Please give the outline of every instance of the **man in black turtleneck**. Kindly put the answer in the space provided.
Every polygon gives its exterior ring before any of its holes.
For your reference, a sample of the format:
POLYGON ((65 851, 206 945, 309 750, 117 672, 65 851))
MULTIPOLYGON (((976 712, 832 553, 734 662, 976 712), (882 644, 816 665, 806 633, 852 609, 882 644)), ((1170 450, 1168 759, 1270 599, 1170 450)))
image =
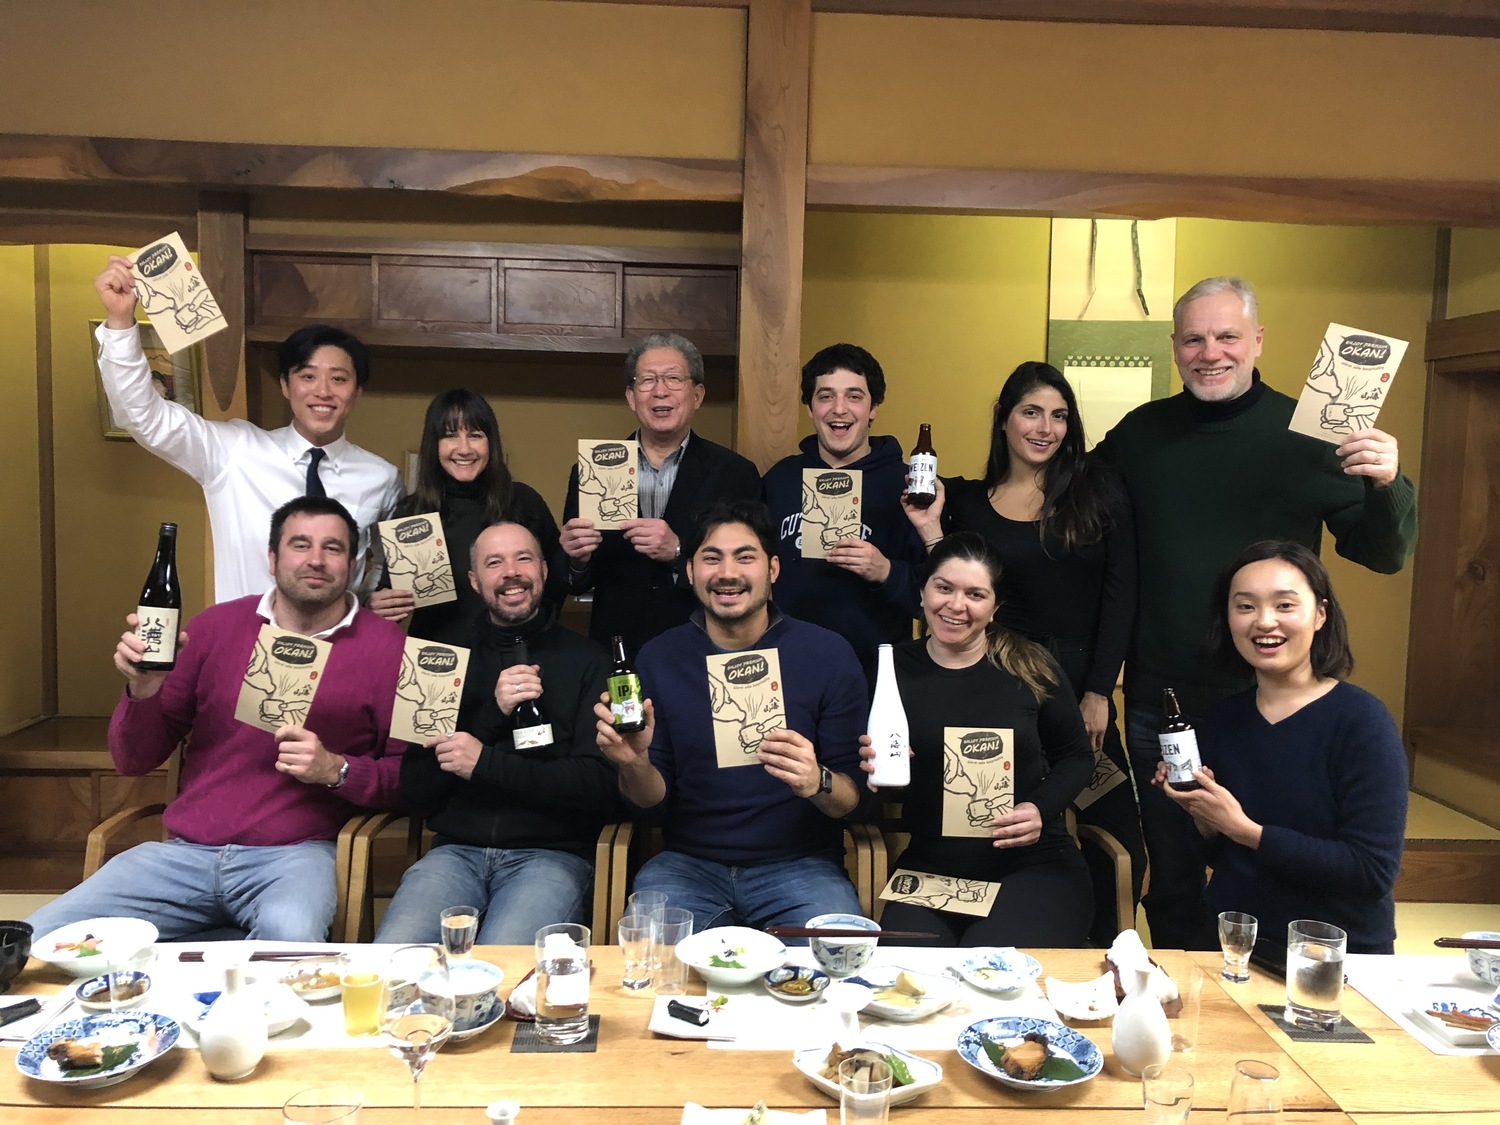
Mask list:
POLYGON ((1123 476, 1134 510, 1138 559, 1138 615, 1125 667, 1125 734, 1140 801, 1150 865, 1150 885, 1144 901, 1154 945, 1161 948, 1217 948, 1216 936, 1200 900, 1203 869, 1189 817, 1150 783, 1160 756, 1157 740, 1163 688, 1173 687, 1190 717, 1217 699, 1250 685, 1249 676, 1227 675, 1199 658, 1210 611, 1209 596, 1217 572, 1249 544, 1262 539, 1291 539, 1317 551, 1325 523, 1340 555, 1380 573, 1396 573, 1408 560, 1416 535, 1415 489, 1398 468, 1397 441, 1376 428, 1354 433, 1338 448, 1287 429, 1296 400, 1266 386, 1254 366, 1263 338, 1254 291, 1239 277, 1200 280, 1181 297, 1174 308, 1173 352, 1185 392, 1138 407, 1116 425, 1095 450, 1123 476))
POLYGON ((477 620, 456 735, 404 754, 400 779, 403 797, 437 834, 433 849, 405 874, 377 933, 377 942, 438 942, 441 909, 471 903, 483 912, 477 940, 482 944, 530 944, 539 928, 550 923, 587 920, 593 849, 603 823, 623 815, 614 767, 595 745, 593 705, 606 689, 608 662, 603 647, 560 626, 543 596, 547 570, 536 536, 520 524, 499 522, 478 535, 471 551, 469 580, 487 607, 477 620), (530 701, 540 710, 540 720, 521 704, 530 701))

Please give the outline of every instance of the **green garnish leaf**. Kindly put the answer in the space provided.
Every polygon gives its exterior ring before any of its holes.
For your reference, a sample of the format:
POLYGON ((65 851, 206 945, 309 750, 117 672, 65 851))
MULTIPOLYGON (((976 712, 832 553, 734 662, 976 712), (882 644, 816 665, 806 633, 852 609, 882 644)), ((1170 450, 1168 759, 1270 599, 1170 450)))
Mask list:
POLYGON ((723 958, 716 954, 711 954, 709 961, 711 967, 721 968, 742 969, 745 967, 736 960, 723 958))
POLYGON ((1039 1071, 1038 1078, 1056 1081, 1072 1081, 1084 1077, 1084 1072, 1070 1056, 1050 1053, 1048 1058, 1039 1071))
POLYGON ((139 1049, 139 1043, 109 1045, 102 1049, 102 1059, 100 1065, 80 1068, 59 1068, 69 1077, 76 1078, 99 1074, 109 1071, 129 1060, 139 1049))
POLYGON ((884 1058, 891 1071, 894 1085, 898 1087, 910 1085, 913 1080, 909 1069, 902 1058, 894 1054, 885 1054, 884 1058))
POLYGON ((82 946, 76 950, 77 956, 80 958, 92 956, 101 956, 100 950, 94 947, 86 946, 82 946))
POLYGON ((987 1057, 996 1068, 1001 1068, 1005 1050, 1003 1045, 982 1035, 981 1036, 981 1045, 987 1057))

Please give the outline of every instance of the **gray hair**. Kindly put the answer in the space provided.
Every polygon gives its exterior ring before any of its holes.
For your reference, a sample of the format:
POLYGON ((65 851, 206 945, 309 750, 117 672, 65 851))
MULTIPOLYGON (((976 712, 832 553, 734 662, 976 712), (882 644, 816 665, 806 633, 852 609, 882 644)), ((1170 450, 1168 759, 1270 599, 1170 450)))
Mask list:
POLYGON ((650 333, 637 341, 630 349, 625 358, 625 382, 627 389, 634 384, 639 360, 646 351, 658 348, 668 348, 678 351, 684 358, 691 381, 695 384, 701 385, 705 383, 705 370, 702 357, 697 347, 689 340, 678 334, 666 332, 650 333))
POLYGON ((1173 308, 1174 331, 1180 327, 1181 312, 1190 303, 1201 298, 1214 296, 1224 292, 1232 292, 1240 299, 1244 313, 1253 324, 1258 324, 1258 301, 1252 286, 1242 278, 1235 276, 1219 276, 1201 280, 1192 286, 1178 299, 1173 308))

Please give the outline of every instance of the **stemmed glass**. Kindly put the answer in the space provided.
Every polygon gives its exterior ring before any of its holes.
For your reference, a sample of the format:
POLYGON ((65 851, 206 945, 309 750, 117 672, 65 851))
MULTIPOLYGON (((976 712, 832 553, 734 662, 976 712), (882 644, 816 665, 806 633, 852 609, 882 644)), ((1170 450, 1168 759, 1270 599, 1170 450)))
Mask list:
POLYGON ((1221 975, 1224 980, 1236 983, 1246 983, 1249 979, 1248 962, 1256 944, 1258 924, 1254 916, 1240 912, 1229 911, 1218 914, 1218 930, 1220 943, 1224 958, 1224 966, 1221 975))
POLYGON ((413 1109, 420 1110, 419 1082, 424 1068, 452 1033, 456 1007, 446 954, 437 946, 415 945, 398 948, 391 956, 388 969, 389 1004, 382 1016, 385 1041, 393 1054, 407 1063, 412 1073, 413 1109))

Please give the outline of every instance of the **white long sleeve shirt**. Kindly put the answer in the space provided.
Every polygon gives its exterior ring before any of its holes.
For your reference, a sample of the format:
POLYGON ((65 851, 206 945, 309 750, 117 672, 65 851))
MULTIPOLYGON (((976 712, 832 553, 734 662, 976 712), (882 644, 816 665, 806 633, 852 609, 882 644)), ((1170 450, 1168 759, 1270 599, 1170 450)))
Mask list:
MULTIPOLYGON (((243 420, 210 421, 155 393, 137 327, 115 330, 102 324, 96 331, 101 379, 115 419, 144 448, 192 476, 204 489, 214 546, 214 602, 263 593, 272 585, 267 560, 271 516, 283 503, 304 494, 311 444, 290 426, 268 431, 243 420)), ((326 494, 345 505, 362 530, 354 588, 358 587, 373 523, 389 514, 401 494, 396 468, 386 461, 342 438, 327 445, 319 472, 326 494)))

